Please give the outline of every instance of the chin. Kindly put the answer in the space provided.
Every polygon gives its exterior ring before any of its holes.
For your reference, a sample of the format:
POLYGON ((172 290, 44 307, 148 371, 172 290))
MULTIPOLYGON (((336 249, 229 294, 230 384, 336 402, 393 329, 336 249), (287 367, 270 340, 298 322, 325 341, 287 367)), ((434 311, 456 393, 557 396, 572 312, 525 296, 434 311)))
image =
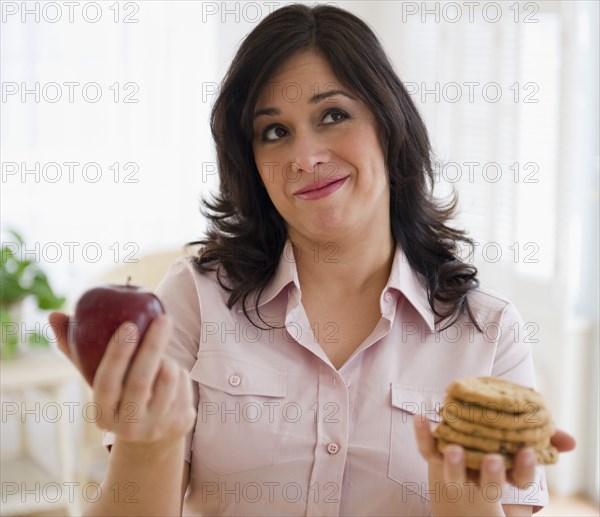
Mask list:
POLYGON ((308 235, 315 240, 324 241, 334 241, 351 231, 351 227, 348 216, 345 216, 340 213, 328 214, 322 214, 317 217, 307 230, 308 235))

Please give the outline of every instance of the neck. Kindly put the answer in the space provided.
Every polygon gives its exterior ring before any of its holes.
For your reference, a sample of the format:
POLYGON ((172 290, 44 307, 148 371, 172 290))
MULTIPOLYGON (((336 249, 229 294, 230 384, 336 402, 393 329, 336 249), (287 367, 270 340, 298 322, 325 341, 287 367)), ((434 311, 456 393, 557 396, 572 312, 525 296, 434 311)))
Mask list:
POLYGON ((332 295, 349 296, 361 293, 368 289, 377 289, 380 293, 389 278, 395 251, 395 244, 390 231, 382 235, 376 231, 368 238, 361 239, 351 235, 346 239, 337 239, 333 241, 321 240, 317 241, 299 236, 289 236, 292 242, 300 284, 304 293, 314 288, 324 295, 332 295))

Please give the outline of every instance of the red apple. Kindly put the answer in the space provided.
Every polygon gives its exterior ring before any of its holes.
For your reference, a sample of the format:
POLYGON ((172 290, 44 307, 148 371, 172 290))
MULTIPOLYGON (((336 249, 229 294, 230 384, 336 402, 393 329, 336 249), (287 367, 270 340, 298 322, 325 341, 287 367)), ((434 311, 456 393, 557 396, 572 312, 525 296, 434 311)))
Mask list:
MULTIPOLYGON (((127 284, 125 285, 106 285, 93 288, 84 293, 77 303, 74 315, 70 318, 69 329, 69 345, 71 353, 79 368, 91 387, 97 369, 110 339, 120 325, 127 321, 133 322, 137 325, 141 342, 148 328, 155 317, 164 313, 163 306, 157 297, 151 292, 140 287, 127 284)), ((132 339, 131 332, 125 331, 122 340, 132 339)))

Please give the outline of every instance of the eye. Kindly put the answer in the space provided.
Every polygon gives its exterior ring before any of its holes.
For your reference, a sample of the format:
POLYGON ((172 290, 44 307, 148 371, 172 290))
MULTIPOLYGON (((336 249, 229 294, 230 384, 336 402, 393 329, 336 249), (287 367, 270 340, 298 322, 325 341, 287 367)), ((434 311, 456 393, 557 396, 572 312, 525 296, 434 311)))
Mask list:
POLYGON ((287 132, 283 127, 279 126, 269 126, 263 131, 262 136, 262 141, 267 142, 271 141, 275 141, 285 136, 287 132))
POLYGON ((333 109, 327 111, 324 116, 322 122, 326 124, 331 124, 336 123, 349 118, 348 114, 338 109, 333 109))

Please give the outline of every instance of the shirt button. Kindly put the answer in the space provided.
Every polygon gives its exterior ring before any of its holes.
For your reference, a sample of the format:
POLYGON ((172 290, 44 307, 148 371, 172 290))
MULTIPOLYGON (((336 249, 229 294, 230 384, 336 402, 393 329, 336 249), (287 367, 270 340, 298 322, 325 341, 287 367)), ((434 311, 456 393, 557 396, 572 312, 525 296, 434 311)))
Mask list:
POLYGON ((388 303, 389 303, 393 300, 393 296, 390 292, 386 292, 384 296, 384 301, 388 303))
POLYGON ((347 388, 348 387, 350 386, 350 381, 349 379, 345 379, 344 382, 347 388))
POLYGON ((337 443, 332 442, 328 444, 327 449, 328 453, 333 455, 337 453, 339 451, 339 447, 337 443))
POLYGON ((233 375, 229 377, 229 384, 232 386, 238 386, 241 382, 241 378, 237 375, 233 375))

